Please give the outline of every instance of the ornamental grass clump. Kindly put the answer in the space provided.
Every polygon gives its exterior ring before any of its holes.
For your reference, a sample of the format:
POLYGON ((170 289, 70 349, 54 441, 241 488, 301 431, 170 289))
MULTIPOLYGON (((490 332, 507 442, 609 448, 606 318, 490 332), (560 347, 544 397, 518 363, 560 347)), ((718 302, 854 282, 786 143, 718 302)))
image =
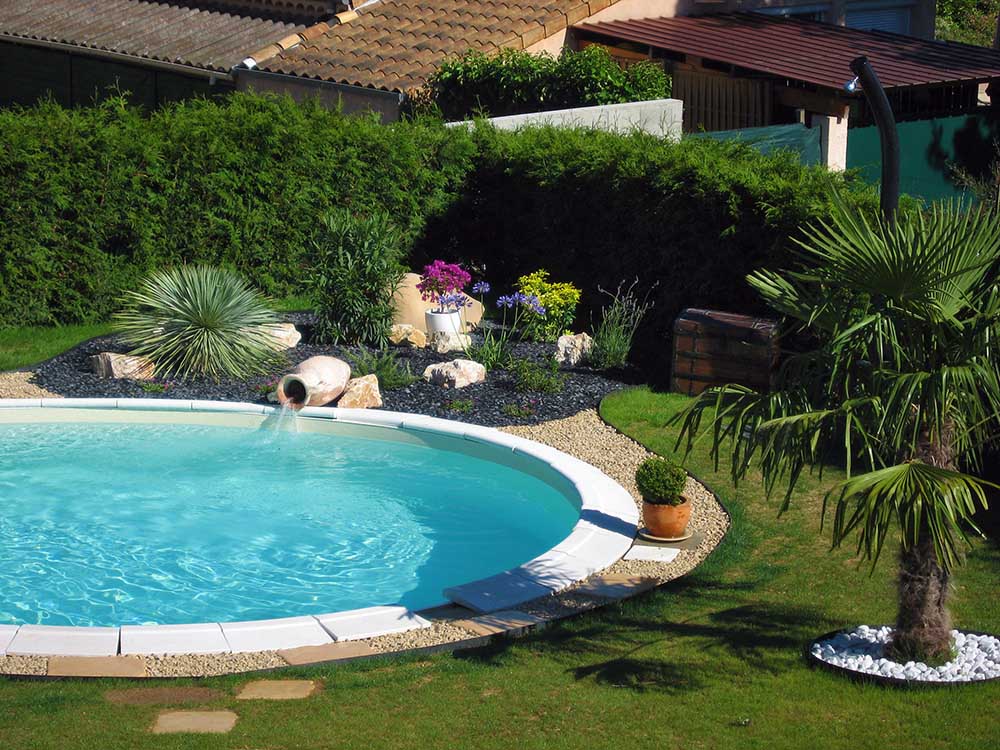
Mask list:
POLYGON ((644 501, 651 504, 677 506, 682 505, 685 501, 683 494, 687 479, 687 473, 682 467, 673 462, 663 458, 652 457, 646 459, 638 468, 635 475, 636 484, 644 501))
POLYGON ((652 306, 648 300, 651 289, 641 299, 636 292, 638 278, 626 289, 623 282, 614 293, 599 290, 610 298, 610 303, 602 309, 601 319, 594 331, 592 348, 589 357, 591 365, 597 369, 613 369, 622 368, 627 365, 636 332, 640 323, 652 306))
POLYGON ((123 298, 124 308, 113 317, 114 328, 131 348, 130 354, 149 358, 155 364, 157 373, 181 376, 242 377, 269 372, 282 358, 276 349, 273 327, 279 320, 264 298, 239 275, 231 270, 208 266, 181 266, 155 273, 144 281, 137 291, 128 292, 123 298))

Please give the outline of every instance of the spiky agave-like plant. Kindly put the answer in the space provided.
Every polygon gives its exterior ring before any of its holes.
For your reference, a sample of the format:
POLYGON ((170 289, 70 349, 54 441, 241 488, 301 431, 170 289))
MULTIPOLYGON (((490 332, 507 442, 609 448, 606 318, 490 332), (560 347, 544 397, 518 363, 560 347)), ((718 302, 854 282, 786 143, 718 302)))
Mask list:
POLYGON ((276 314, 268 307, 267 300, 234 271, 216 267, 186 265, 156 272, 146 279, 138 290, 125 294, 122 310, 113 318, 114 328, 132 348, 131 354, 148 357, 155 363, 157 371, 187 377, 197 375, 241 377, 264 373, 279 360, 272 328, 278 321, 276 314))
POLYGON ((768 494, 780 483, 786 485, 783 511, 801 472, 841 454, 849 476, 825 497, 823 514, 831 504, 834 547, 856 532, 858 554, 874 566, 887 542, 900 538, 898 615, 890 651, 896 659, 946 660, 951 650, 948 599, 950 573, 960 564, 975 510, 986 505, 986 482, 974 475, 983 448, 996 439, 1000 425, 1000 375, 996 350, 1000 327, 1000 223, 993 213, 948 204, 902 214, 896 224, 870 223, 836 199, 832 220, 810 228, 799 243, 805 267, 797 272, 756 271, 747 280, 773 308, 816 335, 819 348, 787 359, 772 393, 757 393, 736 385, 704 392, 680 418, 689 447, 706 422, 717 459, 722 443, 734 443, 731 471, 737 481, 754 468, 761 470, 768 494))

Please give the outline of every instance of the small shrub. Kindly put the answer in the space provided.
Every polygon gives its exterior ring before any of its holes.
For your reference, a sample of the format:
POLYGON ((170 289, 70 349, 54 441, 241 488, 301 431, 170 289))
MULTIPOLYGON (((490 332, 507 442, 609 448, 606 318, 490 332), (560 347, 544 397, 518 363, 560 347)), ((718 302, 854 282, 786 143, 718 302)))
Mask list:
POLYGON ((325 215, 314 244, 315 252, 310 282, 315 297, 317 318, 316 335, 320 342, 338 344, 365 344, 380 347, 387 345, 394 314, 393 296, 405 272, 401 264, 401 237, 384 212, 375 212, 368 216, 356 216, 342 208, 325 215))
POLYGON ((521 359, 513 362, 510 368, 515 378, 515 390, 520 392, 558 393, 563 390, 566 378, 559 370, 559 365, 553 358, 543 364, 531 360, 521 359))
POLYGON ((140 388, 147 393, 164 393, 169 389, 167 384, 156 382, 140 382, 140 388))
POLYGON ((475 402, 470 398, 468 399, 453 399, 445 403, 444 405, 447 410, 452 412, 465 414, 471 412, 475 402))
POLYGON ((381 390, 392 390, 408 386, 419 379, 413 373, 409 362, 401 364, 395 352, 384 346, 382 349, 374 351, 366 349, 362 349, 357 353, 349 357, 352 371, 352 377, 362 377, 373 373, 377 376, 381 390))
POLYGON ((269 327, 277 323, 277 317, 263 297, 235 272, 210 266, 181 266, 153 274, 142 283, 140 290, 126 293, 123 309, 113 318, 114 328, 131 347, 131 354, 151 358, 159 372, 173 373, 183 377, 198 375, 240 377, 264 373, 282 357, 274 349, 274 339, 269 327))
POLYGON ((653 305, 648 301, 649 291, 641 300, 635 292, 638 278, 629 287, 623 290, 623 284, 613 293, 600 290, 611 298, 610 304, 602 308, 601 320, 594 332, 592 348, 589 358, 591 365, 597 369, 623 368, 627 363, 636 331, 643 318, 653 305))
POLYGON ((482 343, 471 345, 466 352, 467 357, 483 365, 488 370, 508 368, 513 359, 509 338, 501 332, 497 332, 492 329, 484 329, 482 343))
POLYGON ((549 271, 539 270, 518 279, 518 290, 523 294, 536 297, 544 311, 543 315, 529 310, 524 319, 524 336, 532 340, 541 341, 554 340, 572 326, 577 306, 581 296, 581 290, 569 283, 548 282, 549 271))
POLYGON ((530 401, 523 403, 506 403, 502 408, 502 412, 507 416, 519 419, 526 419, 534 416, 537 412, 535 402, 530 401))
POLYGON ((635 477, 637 486, 644 500, 652 504, 671 505, 681 505, 684 500, 681 494, 684 489, 687 478, 687 473, 682 467, 664 458, 654 457, 646 459, 638 468, 635 477))

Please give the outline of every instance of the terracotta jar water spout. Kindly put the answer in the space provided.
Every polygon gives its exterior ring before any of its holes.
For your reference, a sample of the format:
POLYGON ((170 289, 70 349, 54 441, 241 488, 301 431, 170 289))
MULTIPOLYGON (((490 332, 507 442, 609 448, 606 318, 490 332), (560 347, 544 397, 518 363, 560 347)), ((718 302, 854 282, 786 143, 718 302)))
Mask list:
POLYGON ((278 384, 277 395, 279 403, 297 410, 307 406, 323 406, 333 401, 342 394, 351 375, 350 365, 342 360, 327 356, 317 356, 304 360, 289 373, 282 377, 278 384))

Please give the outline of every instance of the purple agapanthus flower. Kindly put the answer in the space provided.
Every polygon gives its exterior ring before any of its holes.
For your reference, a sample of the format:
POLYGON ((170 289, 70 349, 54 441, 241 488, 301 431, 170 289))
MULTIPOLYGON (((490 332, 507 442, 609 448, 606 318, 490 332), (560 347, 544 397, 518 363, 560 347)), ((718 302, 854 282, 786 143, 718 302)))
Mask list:
POLYGON ((479 281, 472 286, 472 292, 476 294, 483 295, 490 293, 491 288, 489 283, 485 281, 479 281))
POLYGON ((471 306, 472 302, 467 296, 459 292, 448 294, 440 295, 436 301, 441 309, 448 309, 457 310, 467 306, 471 306))

